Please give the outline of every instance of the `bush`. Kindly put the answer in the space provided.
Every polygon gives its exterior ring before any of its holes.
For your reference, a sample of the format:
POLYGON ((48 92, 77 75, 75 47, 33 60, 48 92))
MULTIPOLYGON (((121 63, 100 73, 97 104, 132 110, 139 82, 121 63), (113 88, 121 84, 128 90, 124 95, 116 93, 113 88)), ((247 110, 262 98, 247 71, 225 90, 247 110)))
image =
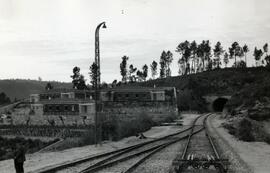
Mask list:
POLYGON ((177 119, 178 115, 177 117, 177 114, 173 113, 169 113, 166 117, 162 122, 158 122, 158 125, 162 123, 170 123, 177 119))
POLYGON ((87 145, 94 144, 95 140, 95 137, 94 132, 92 127, 91 129, 89 129, 85 135, 79 140, 78 146, 83 146, 87 145))
POLYGON ((237 130, 232 124, 228 123, 223 123, 222 126, 227 129, 229 134, 234 135, 236 135, 236 130, 237 130))
POLYGON ((231 119, 233 120, 222 124, 223 127, 227 129, 229 134, 233 135, 239 139, 240 140, 248 142, 255 141, 262 141, 266 142, 270 144, 270 136, 268 132, 266 132, 262 124, 261 123, 256 121, 249 118, 239 118, 235 119, 231 119))
POLYGON ((236 134, 240 140, 247 141, 247 142, 254 141, 255 139, 252 133, 252 126, 253 128, 251 121, 246 118, 243 118, 239 123, 239 127, 237 132, 236 134))
POLYGON ((270 136, 268 134, 265 138, 265 142, 269 144, 270 144, 270 136))
POLYGON ((155 124, 151 118, 144 112, 142 112, 138 114, 138 116, 131 120, 120 120, 117 118, 116 117, 112 118, 112 120, 103 125, 103 139, 108 139, 117 140, 121 139, 125 137, 132 136, 150 129, 151 127, 155 125, 155 124))

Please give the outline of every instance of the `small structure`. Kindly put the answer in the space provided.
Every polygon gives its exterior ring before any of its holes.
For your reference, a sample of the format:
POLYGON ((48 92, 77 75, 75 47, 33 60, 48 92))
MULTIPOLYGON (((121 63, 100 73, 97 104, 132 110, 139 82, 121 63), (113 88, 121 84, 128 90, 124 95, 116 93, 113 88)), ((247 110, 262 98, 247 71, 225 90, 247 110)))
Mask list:
POLYGON ((175 87, 152 87, 130 86, 120 86, 122 87, 111 88, 105 89, 100 91, 100 97, 102 105, 102 111, 109 116, 116 115, 124 118, 125 119, 131 119, 136 117, 141 114, 142 115, 146 115, 150 117, 155 121, 161 121, 165 119, 170 116, 174 116, 178 115, 177 100, 177 96, 175 87))
POLYGON ((47 90, 39 94, 32 94, 30 95, 31 109, 32 110, 36 113, 44 115, 88 115, 95 112, 95 104, 93 98, 92 100, 91 92, 88 90, 66 89, 53 89, 51 90, 47 90))
POLYGON ((101 91, 101 100, 104 102, 110 101, 117 102, 135 101, 140 102, 159 102, 170 101, 175 102, 176 100, 176 89, 173 87, 146 87, 142 87, 138 86, 134 87, 126 86, 128 87, 121 87, 105 89, 101 91))
MULTIPOLYGON (((129 119, 134 118, 140 114, 146 114, 157 120, 165 118, 172 114, 176 115, 178 114, 176 89, 173 87, 151 87, 129 86, 121 86, 121 87, 102 89, 100 92, 99 99, 97 107, 100 113, 107 119, 113 116, 118 116, 129 119)), ((64 122, 73 122, 77 121, 83 123, 82 118, 86 118, 90 122, 94 122, 95 110, 95 100, 91 99, 95 97, 95 91, 91 90, 63 89, 51 89, 38 94, 31 94, 30 97, 30 114, 37 117, 36 118, 32 117, 33 121, 38 118, 43 120, 50 119, 56 119, 57 122, 60 116, 67 120, 64 122)))

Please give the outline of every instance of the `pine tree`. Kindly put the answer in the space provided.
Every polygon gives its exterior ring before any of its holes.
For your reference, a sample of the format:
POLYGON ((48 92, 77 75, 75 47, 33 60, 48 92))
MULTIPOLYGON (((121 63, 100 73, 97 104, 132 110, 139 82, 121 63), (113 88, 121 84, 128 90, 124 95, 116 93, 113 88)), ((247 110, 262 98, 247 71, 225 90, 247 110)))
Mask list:
POLYGON ((253 55, 255 59, 256 63, 256 65, 257 67, 259 63, 258 62, 260 61, 263 54, 263 51, 261 49, 257 49, 257 47, 255 47, 253 55))
POLYGON ((189 66, 188 62, 189 63, 190 58, 191 54, 191 50, 189 41, 185 40, 187 41, 181 43, 177 46, 176 51, 177 52, 181 55, 181 58, 185 64, 186 69, 185 70, 185 74, 188 74, 190 70, 189 66))
POLYGON ((249 51, 249 49, 247 45, 245 44, 243 47, 243 52, 244 52, 246 67, 247 65, 247 60, 246 55, 249 51))
POLYGON ((122 82, 126 83, 127 81, 127 62, 129 58, 130 57, 124 56, 122 58, 122 62, 120 64, 120 73, 122 77, 122 82))
POLYGON ((225 68, 227 68, 227 64, 229 63, 229 56, 227 52, 225 52, 224 56, 223 61, 225 65, 225 68))
POLYGON ((136 80, 136 78, 134 74, 137 70, 137 68, 136 68, 131 64, 129 67, 129 81, 131 82, 135 82, 136 80))
POLYGON ((152 75, 152 77, 154 80, 157 74, 157 65, 158 65, 156 61, 153 61, 150 66, 152 75))
POLYGON ((143 71, 143 78, 145 82, 148 75, 148 66, 146 64, 142 67, 143 71))
POLYGON ((71 75, 73 86, 74 89, 77 89, 82 90, 87 89, 87 85, 86 87, 84 76, 80 74, 80 68, 78 67, 74 67, 73 70, 73 75, 71 75))
POLYGON ((51 83, 49 82, 48 82, 45 87, 45 90, 49 90, 53 89, 53 87, 51 83))
POLYGON ((214 54, 214 56, 217 58, 214 60, 217 67, 215 67, 219 69, 221 64, 220 59, 220 57, 223 53, 224 52, 223 47, 222 47, 220 42, 217 42, 214 49, 213 48, 214 54))
POLYGON ((98 67, 96 63, 94 61, 90 67, 90 73, 89 71, 90 78, 90 82, 92 86, 93 90, 96 86, 97 84, 97 73, 98 67))
POLYGON ((163 51, 160 58, 160 78, 164 78, 165 77, 166 67, 166 56, 167 56, 165 51, 163 51))

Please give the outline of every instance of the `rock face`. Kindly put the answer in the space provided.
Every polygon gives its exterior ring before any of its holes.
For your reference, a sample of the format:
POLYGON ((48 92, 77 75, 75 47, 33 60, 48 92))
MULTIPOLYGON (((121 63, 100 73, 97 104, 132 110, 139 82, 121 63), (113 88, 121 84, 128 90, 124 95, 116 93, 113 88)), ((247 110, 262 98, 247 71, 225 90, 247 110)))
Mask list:
POLYGON ((270 102, 268 100, 269 100, 268 98, 266 99, 267 101, 263 103, 259 102, 260 101, 256 101, 255 107, 254 105, 251 109, 248 110, 248 117, 255 120, 260 121, 266 120, 270 119, 270 102))
POLYGON ((222 124, 224 128, 226 128, 230 134, 235 136, 236 137, 240 140, 249 142, 252 141, 267 141, 269 140, 269 136, 265 131, 262 124, 257 121, 251 119, 247 117, 241 116, 235 116, 237 117, 232 117, 227 120, 228 121, 222 124))
POLYGON ((260 100, 262 101, 256 100, 255 99, 254 104, 251 108, 245 107, 247 106, 242 105, 234 109, 231 114, 227 114, 226 119, 227 117, 227 119, 226 123, 223 123, 223 127, 227 129, 229 133, 235 136, 239 139, 245 141, 264 141, 268 143, 270 143, 270 134, 264 129, 266 129, 264 123, 265 122, 270 119, 270 102, 268 97, 265 97, 260 100))

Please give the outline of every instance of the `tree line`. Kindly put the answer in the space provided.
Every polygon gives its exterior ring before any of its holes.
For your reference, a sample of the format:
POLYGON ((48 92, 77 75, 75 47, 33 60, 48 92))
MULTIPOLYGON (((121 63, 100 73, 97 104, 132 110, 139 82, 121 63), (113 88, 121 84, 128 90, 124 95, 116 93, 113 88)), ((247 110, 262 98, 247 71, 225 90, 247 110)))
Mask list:
MULTIPOLYGON (((186 41, 179 43, 175 51, 180 57, 177 62, 178 64, 178 75, 187 75, 217 69, 221 69, 222 67, 227 68, 230 61, 233 61, 232 68, 247 68, 247 53, 251 51, 245 43, 242 47, 238 42, 233 42, 229 48, 226 51, 219 40, 212 48, 209 40, 204 40, 199 44, 195 41, 190 42, 186 40, 186 41)), ((165 78, 171 76, 171 64, 173 60, 173 54, 170 50, 166 51, 164 50, 161 54, 159 60, 159 64, 154 60, 149 66, 151 71, 151 75, 148 75, 148 69, 149 69, 147 64, 143 65, 142 70, 138 69, 132 64, 128 65, 129 56, 124 55, 120 64, 120 73, 122 77, 121 83, 133 82, 137 82, 146 81, 147 77, 151 79, 161 78, 165 78), (158 64, 159 66, 159 72, 158 69, 158 64)), ((270 55, 268 55, 268 43, 265 43, 262 49, 254 48, 253 54, 256 64, 255 62, 256 67, 259 66, 270 66, 270 55)))
MULTIPOLYGON (((200 43, 197 43, 195 40, 191 42, 187 40, 186 41, 180 42, 175 49, 175 53, 181 55, 177 62, 178 66, 178 75, 187 75, 201 72, 206 71, 210 71, 216 69, 227 68, 231 60, 233 62, 230 68, 247 68, 247 55, 250 51, 250 48, 245 43, 242 47, 238 42, 233 42, 227 50, 224 49, 220 41, 218 41, 212 48, 209 40, 204 40, 200 43)), ((170 77, 172 72, 171 69, 171 65, 174 57, 172 52, 168 49, 167 51, 163 50, 159 58, 159 62, 153 60, 150 65, 145 64, 140 68, 135 67, 135 65, 127 63, 131 58, 125 55, 121 58, 121 62, 119 66, 120 69, 121 81, 113 80, 112 84, 113 86, 120 85, 123 83, 127 83, 142 82, 148 79, 153 79, 170 77)), ((255 47, 253 51, 253 55, 255 62, 256 67, 261 66, 270 66, 270 55, 268 55, 268 43, 265 43, 262 48, 255 47)), ((73 67, 73 75, 71 75, 73 86, 73 88, 78 89, 87 89, 85 77, 80 73, 80 67, 73 67)), ((93 62, 89 68, 90 83, 92 87, 96 86, 97 73, 98 65, 93 62)), ((108 86, 106 83, 102 83, 100 88, 104 88, 108 86)))

